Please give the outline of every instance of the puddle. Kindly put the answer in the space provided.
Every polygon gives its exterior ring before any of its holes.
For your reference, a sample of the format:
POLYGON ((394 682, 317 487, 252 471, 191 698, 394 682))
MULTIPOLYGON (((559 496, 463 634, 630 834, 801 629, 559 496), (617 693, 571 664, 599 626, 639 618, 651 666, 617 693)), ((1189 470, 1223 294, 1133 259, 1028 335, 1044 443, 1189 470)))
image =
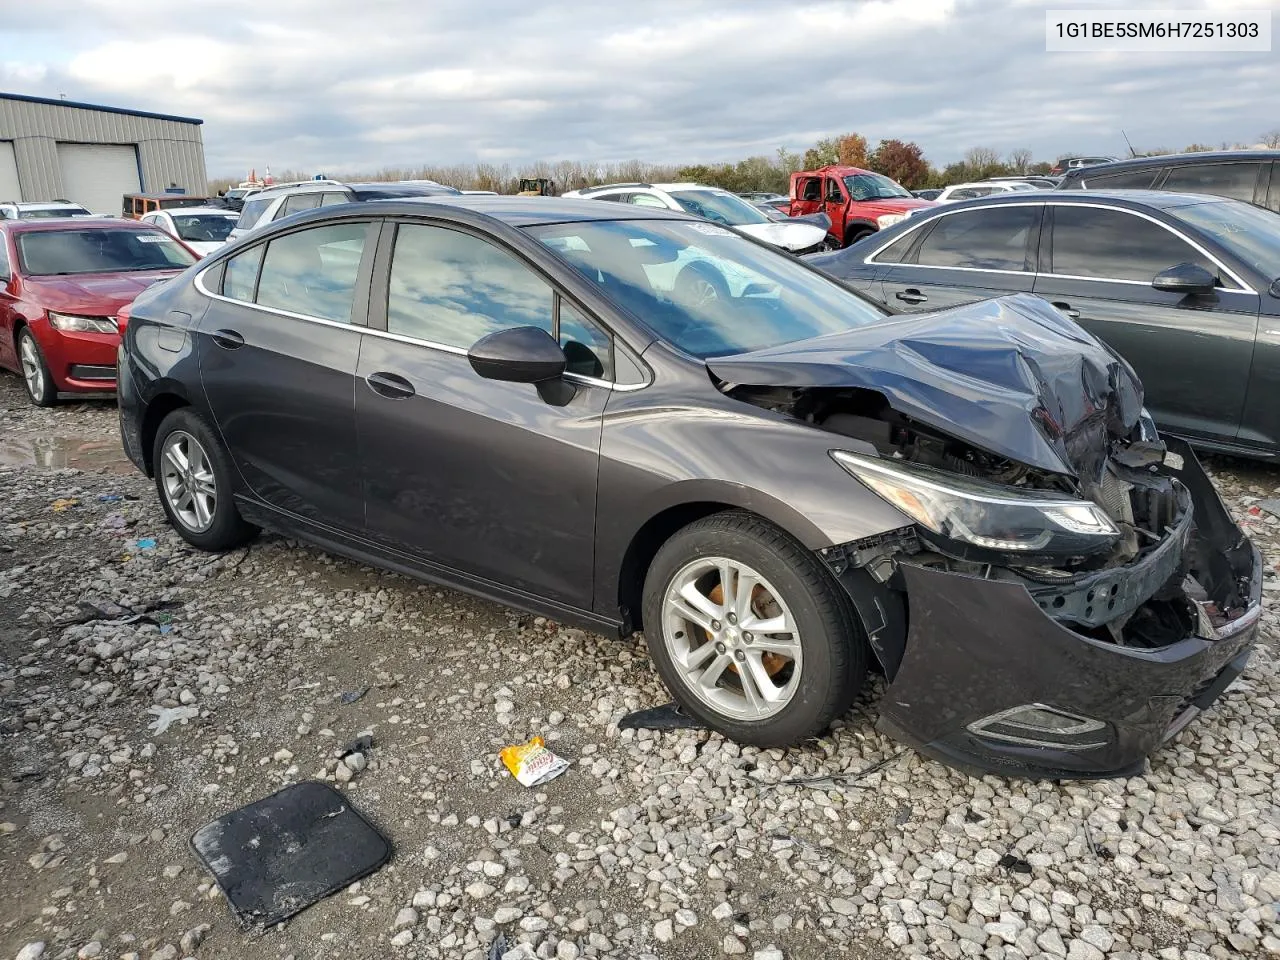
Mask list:
POLYGON ((27 466, 43 469, 71 468, 96 473, 132 474, 136 469, 125 455, 118 439, 107 440, 72 437, 42 437, 18 439, 0 439, 0 467, 27 466))

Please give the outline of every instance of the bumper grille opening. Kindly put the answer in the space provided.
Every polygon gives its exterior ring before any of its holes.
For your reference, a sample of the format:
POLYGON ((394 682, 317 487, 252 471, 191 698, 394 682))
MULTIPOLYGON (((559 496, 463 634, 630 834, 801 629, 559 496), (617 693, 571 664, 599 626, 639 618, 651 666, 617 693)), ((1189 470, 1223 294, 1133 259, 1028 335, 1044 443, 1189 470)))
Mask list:
POLYGON ((93 365, 73 364, 70 368, 70 376, 76 379, 112 381, 117 381, 117 368, 113 365, 93 365))

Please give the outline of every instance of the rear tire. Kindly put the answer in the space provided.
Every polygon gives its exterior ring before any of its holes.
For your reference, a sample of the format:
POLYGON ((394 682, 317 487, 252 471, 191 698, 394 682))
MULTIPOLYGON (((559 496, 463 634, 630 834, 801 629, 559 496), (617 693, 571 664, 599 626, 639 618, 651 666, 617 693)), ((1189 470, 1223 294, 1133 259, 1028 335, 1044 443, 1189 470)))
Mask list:
POLYGON ((867 645, 847 596, 812 552, 784 531, 753 514, 733 510, 699 520, 678 531, 660 548, 646 575, 643 603, 645 631, 654 664, 671 694, 686 712, 732 740, 762 747, 789 747, 825 731, 833 720, 847 712, 866 679, 867 645))
POLYGON ((152 467, 161 504, 171 524, 187 542, 203 550, 214 552, 229 550, 243 545, 257 535, 259 529, 242 519, 233 497, 233 468, 228 455, 216 433, 206 420, 188 406, 169 412, 158 428, 152 451, 152 467))
POLYGON ((39 345, 30 329, 24 326, 18 333, 17 342, 19 363, 28 395, 34 404, 41 407, 51 407, 57 403, 57 390, 39 345))

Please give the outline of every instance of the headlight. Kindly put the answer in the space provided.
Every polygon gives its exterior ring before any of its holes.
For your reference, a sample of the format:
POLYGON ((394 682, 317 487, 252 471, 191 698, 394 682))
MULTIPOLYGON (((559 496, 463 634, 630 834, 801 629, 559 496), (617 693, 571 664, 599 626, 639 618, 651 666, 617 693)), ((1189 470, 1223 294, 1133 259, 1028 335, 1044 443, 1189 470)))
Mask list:
POLYGON ((908 214, 902 213, 886 214, 878 216, 876 220, 879 228, 883 229, 898 223, 906 219, 908 214))
POLYGON ((117 329, 114 319, 109 317, 94 317, 63 314, 49 311, 48 316, 51 325, 60 331, 78 332, 116 333, 117 329))
MULTIPOLYGON (((1085 556, 1110 547, 1120 533, 1107 515, 1095 504, 1050 491, 1019 490, 935 469, 835 450, 832 457, 846 470, 888 502, 903 511, 927 531, 940 537, 987 552, 1018 555, 1025 560, 1038 556, 1058 557, 1085 556)), ((972 554, 971 550, 961 549, 960 554, 972 554)))

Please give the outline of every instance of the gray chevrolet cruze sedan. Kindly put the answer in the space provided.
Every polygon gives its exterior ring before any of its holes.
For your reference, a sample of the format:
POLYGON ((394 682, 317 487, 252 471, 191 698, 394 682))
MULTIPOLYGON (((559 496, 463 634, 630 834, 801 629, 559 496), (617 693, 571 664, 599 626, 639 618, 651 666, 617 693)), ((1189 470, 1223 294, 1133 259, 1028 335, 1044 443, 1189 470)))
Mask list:
POLYGON ((1261 564, 1184 443, 1161 441, 1143 407, 1141 386, 1126 362, 1040 299, 1018 295, 927 315, 897 316, 800 261, 720 226, 666 211, 548 198, 455 197, 332 206, 287 219, 236 243, 140 297, 131 308, 118 366, 122 434, 129 457, 153 478, 169 521, 195 547, 225 550, 270 527, 355 558, 618 636, 643 628, 655 666, 678 703, 697 720, 743 743, 788 746, 818 733, 849 707, 871 668, 886 675, 880 725, 926 754, 963 768, 1056 777, 1127 775, 1218 696, 1246 665, 1260 614, 1261 564))

